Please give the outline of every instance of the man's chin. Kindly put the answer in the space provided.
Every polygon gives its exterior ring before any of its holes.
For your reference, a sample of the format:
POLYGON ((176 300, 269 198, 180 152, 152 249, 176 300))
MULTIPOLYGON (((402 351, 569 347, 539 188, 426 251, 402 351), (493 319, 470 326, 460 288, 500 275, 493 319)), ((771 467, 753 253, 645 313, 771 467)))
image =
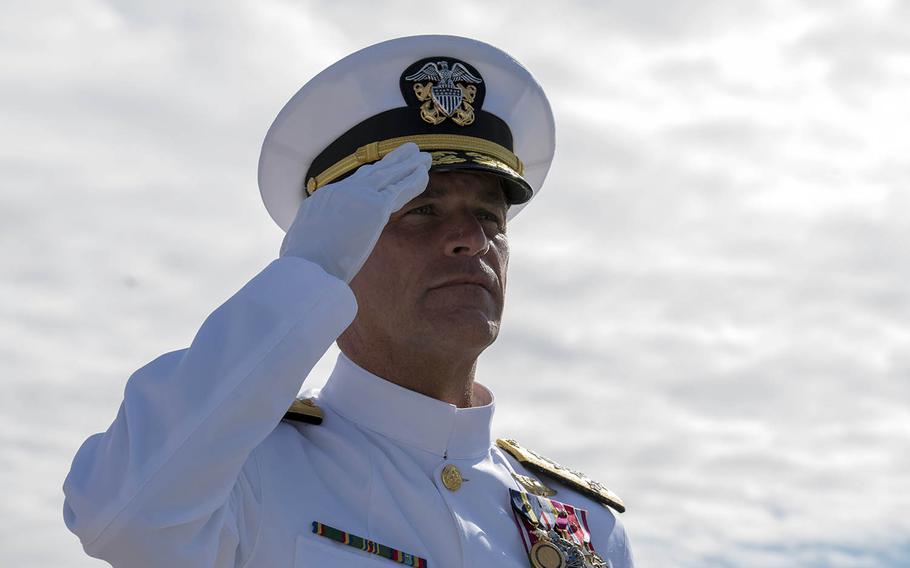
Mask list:
POLYGON ((494 316, 488 309, 476 306, 450 306, 445 310, 430 314, 424 319, 424 327, 427 331, 427 335, 432 337, 434 342, 450 343, 454 345, 462 344, 467 348, 486 347, 495 340, 499 332, 500 322, 498 315, 494 316))

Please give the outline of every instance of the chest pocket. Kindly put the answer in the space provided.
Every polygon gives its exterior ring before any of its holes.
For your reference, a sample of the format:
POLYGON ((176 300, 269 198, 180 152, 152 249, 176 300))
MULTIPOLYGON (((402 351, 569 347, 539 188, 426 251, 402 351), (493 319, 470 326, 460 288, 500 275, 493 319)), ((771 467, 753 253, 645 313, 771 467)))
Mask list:
POLYGON ((325 568, 330 567, 359 568, 375 568, 401 566, 397 563, 370 553, 348 546, 314 534, 306 534, 297 536, 294 568, 325 568))

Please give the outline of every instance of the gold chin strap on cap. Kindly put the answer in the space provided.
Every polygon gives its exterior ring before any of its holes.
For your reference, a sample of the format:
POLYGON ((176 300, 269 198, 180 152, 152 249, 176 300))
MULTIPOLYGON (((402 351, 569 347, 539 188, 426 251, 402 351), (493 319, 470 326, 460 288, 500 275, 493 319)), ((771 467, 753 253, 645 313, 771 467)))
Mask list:
POLYGON ((461 135, 443 134, 424 134, 398 137, 371 143, 360 147, 352 154, 342 159, 314 177, 310 177, 306 182, 307 195, 363 165, 377 161, 402 144, 414 141, 422 151, 445 150, 456 150, 482 153, 504 163, 521 175, 523 174, 523 164, 515 154, 503 146, 485 139, 461 135))

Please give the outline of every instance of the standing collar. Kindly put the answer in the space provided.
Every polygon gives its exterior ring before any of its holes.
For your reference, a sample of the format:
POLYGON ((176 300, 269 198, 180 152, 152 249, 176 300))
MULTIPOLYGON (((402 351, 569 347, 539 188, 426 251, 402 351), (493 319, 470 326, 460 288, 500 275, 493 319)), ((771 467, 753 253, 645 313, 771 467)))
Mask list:
POLYGON ((412 391, 368 372, 340 353, 332 373, 320 394, 319 401, 348 420, 402 444, 412 446, 448 459, 466 459, 484 455, 491 446, 491 427, 495 406, 492 393, 480 384, 474 383, 476 398, 490 402, 482 406, 463 408, 412 391))

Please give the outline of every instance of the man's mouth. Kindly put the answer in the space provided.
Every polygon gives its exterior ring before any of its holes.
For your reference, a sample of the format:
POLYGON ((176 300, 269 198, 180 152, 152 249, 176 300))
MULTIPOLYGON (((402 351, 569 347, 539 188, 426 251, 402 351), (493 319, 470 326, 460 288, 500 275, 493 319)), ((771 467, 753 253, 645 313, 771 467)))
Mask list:
POLYGON ((487 279, 471 277, 464 278, 456 278, 442 283, 432 287, 431 290, 449 287, 478 287, 484 290, 495 298, 496 294, 494 290, 494 287, 487 279))

